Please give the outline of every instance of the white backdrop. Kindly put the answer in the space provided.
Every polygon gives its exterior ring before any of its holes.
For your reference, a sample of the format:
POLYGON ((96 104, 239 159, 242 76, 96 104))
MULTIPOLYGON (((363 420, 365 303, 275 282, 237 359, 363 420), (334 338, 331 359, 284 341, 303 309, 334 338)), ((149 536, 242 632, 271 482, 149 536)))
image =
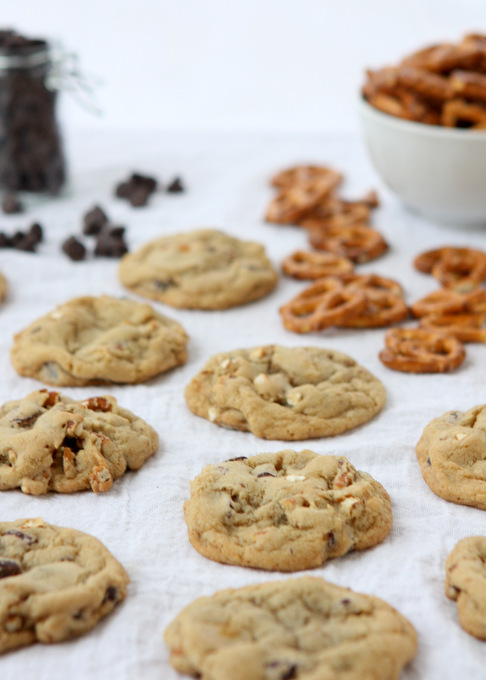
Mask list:
POLYGON ((455 40, 468 31, 486 29, 486 3, 482 0, 414 0, 395 2, 384 0, 85 0, 0 0, 1 23, 27 33, 59 39, 80 55, 85 71, 99 75, 104 84, 98 89, 98 98, 104 112, 101 118, 92 117, 64 97, 63 115, 70 129, 84 127, 131 129, 146 128, 197 130, 296 131, 314 132, 355 130, 355 100, 364 69, 392 62, 417 47, 443 39, 455 40))

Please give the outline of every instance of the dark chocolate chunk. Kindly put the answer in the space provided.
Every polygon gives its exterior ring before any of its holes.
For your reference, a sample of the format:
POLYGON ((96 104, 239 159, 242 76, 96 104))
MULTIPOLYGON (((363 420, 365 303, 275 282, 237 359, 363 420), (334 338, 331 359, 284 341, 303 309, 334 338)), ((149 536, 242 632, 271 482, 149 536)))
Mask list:
POLYGON ((145 187, 141 186, 133 189, 130 194, 128 199, 132 207, 142 207, 146 205, 149 197, 150 193, 145 187))
POLYGON ((83 233, 86 235, 95 235, 99 233, 102 229, 108 222, 108 218, 104 211, 99 206, 95 206, 83 216, 83 233))
POLYGON ((21 573, 20 565, 15 561, 6 559, 0 559, 0 579, 8 577, 17 575, 21 573))
POLYGON ((14 214, 23 212, 23 207, 16 194, 10 193, 6 193, 2 201, 2 209, 5 214, 14 214))
POLYGON ((85 259, 86 255, 86 247, 74 236, 67 238, 62 245, 62 250, 71 260, 76 261, 80 261, 85 259))
POLYGON ((157 187, 157 180, 153 177, 142 175, 139 173, 133 173, 129 181, 135 186, 140 187, 144 187, 149 193, 153 193, 157 187))
POLYGON ((225 462, 231 462, 245 460, 248 458, 245 456, 241 456, 226 460, 225 462))
POLYGON ((16 241, 14 247, 18 250, 29 252, 36 252, 37 241, 28 233, 21 238, 16 241))
POLYGON ((185 191, 185 188, 180 177, 175 177, 170 183, 167 187, 166 191, 169 193, 180 193, 185 191))
POLYGON ((275 477, 275 475, 269 472, 262 472, 257 475, 257 478, 266 477, 275 477))
POLYGON ((26 237, 25 233, 21 231, 17 231, 10 237, 10 241, 11 247, 16 248, 17 248, 18 243, 19 243, 26 237))
POLYGON ((32 545, 36 543, 37 543, 37 538, 34 537, 17 530, 11 529, 13 530, 6 531, 4 535, 11 535, 15 536, 21 540, 28 545, 32 545))
POLYGON ((108 601, 110 601, 114 602, 117 600, 118 596, 118 592, 117 588, 113 586, 109 586, 106 591, 103 601, 103 604, 108 601))
POLYGON ((11 239, 4 232, 0 232, 0 248, 7 248, 11 247, 11 239))
MULTIPOLYGON (((122 236, 113 235, 109 229, 103 229, 103 231, 98 235, 95 250, 94 252, 95 256, 100 256, 114 258, 119 258, 128 252, 128 248, 122 236)), ((115 230, 119 229, 121 229, 118 226, 115 230)))
POLYGON ((36 243, 38 243, 42 242, 43 238, 43 230, 42 226, 38 223, 33 223, 30 228, 28 234, 31 239, 36 243))
POLYGON ((130 194, 131 190, 131 186, 129 182, 121 182, 116 186, 115 191, 115 195, 120 198, 128 198, 130 194))
POLYGON ((115 192, 116 196, 127 199, 133 207, 141 207, 146 205, 149 197, 157 189, 157 181, 155 178, 143 175, 139 173, 133 173, 128 180, 120 183, 116 187, 115 192))

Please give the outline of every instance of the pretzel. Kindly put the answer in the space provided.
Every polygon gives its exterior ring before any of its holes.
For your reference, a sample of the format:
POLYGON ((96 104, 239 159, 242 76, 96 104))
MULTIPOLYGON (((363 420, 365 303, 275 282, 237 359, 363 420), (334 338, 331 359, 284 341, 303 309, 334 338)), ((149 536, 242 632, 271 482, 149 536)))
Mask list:
POLYGON ((444 247, 438 249, 427 251, 417 256, 414 261, 415 268, 424 273, 432 273, 441 283, 444 287, 453 288, 462 292, 466 292, 479 285, 486 277, 486 253, 476 249, 452 247, 444 247))
POLYGON ((486 343, 486 329, 482 328, 486 317, 486 313, 460 313, 456 314, 438 314, 422 317, 419 324, 419 327, 431 330, 441 331, 454 336, 463 343, 472 342, 479 342, 486 343))
POLYGON ((398 84, 412 91, 428 100, 439 103, 452 98, 454 91, 449 79, 426 70, 409 66, 403 66, 398 69, 397 78, 398 84))
POLYGON ((408 316, 408 308, 402 296, 403 290, 400 284, 393 280, 373 274, 360 275, 352 273, 343 273, 340 277, 344 285, 352 289, 357 288, 364 292, 366 299, 366 307, 361 313, 340 324, 341 327, 370 328, 385 327, 401 321, 408 316))
POLYGON ((296 279, 308 279, 312 280, 353 271, 354 269, 353 263, 347 258, 336 255, 332 253, 322 252, 323 253, 301 251, 297 251, 284 259, 282 266, 284 273, 296 279))
POLYGON ((281 191, 270 204, 267 211, 266 216, 266 221, 281 224, 296 224, 330 193, 335 186, 336 180, 335 176, 328 176, 305 182, 301 182, 281 191))
POLYGON ((332 181, 334 188, 342 182, 343 178, 341 174, 328 167, 312 165, 297 165, 278 173, 271 178, 270 184, 280 189, 286 189, 297 184, 312 182, 316 180, 323 179, 327 181, 332 181))
POLYGON ((308 228, 309 240, 312 246, 319 250, 326 250, 347 257, 354 262, 361 263, 370 261, 384 254, 388 250, 388 245, 380 233, 375 230, 360 224, 356 224, 340 228, 334 227, 327 227, 323 229, 314 227, 308 228))
POLYGON ((486 123, 486 108, 477 104, 468 103, 465 99, 455 98, 445 104, 442 110, 441 119, 441 124, 447 127, 476 128, 486 123))
POLYGON ((456 70, 451 73, 450 79, 450 83, 453 93, 465 98, 482 101, 486 101, 486 75, 470 71, 456 70))
POLYGON ((464 249, 451 249, 446 249, 443 255, 433 266, 431 272, 434 277, 446 288, 450 288, 460 292, 468 292, 479 286, 482 281, 486 279, 486 254, 479 251, 464 249))
POLYGON ((367 226, 370 214, 370 208, 364 204, 358 203, 345 205, 343 202, 339 210, 335 210, 331 212, 331 209, 326 209, 324 204, 317 206, 308 217, 301 221, 300 225, 306 229, 316 229, 320 230, 335 229, 339 229, 358 224, 367 226))
POLYGON ((447 289, 442 289, 429 294, 411 305, 411 310, 414 317, 422 317, 434 314, 465 313, 471 312, 476 313, 486 312, 486 290, 482 289, 476 289, 468 293, 461 293, 447 289))
POLYGON ((461 44, 457 45, 447 44, 438 44, 418 51, 403 60, 402 64, 408 66, 412 66, 436 73, 447 73, 455 69, 468 69, 475 68, 480 62, 482 55, 482 51, 478 45, 472 41, 464 40, 461 44))
POLYGON ((327 277, 316 282, 279 309, 285 327, 289 330, 300 333, 305 333, 323 329, 327 327, 340 324, 350 317, 361 312, 366 307, 366 299, 364 293, 357 289, 346 289, 337 277, 327 277))
POLYGON ((463 344, 453 336, 444 333, 431 331, 423 329, 413 329, 395 328, 387 331, 385 335, 385 347, 379 354, 380 360, 388 367, 399 371, 415 373, 431 373, 452 371, 462 363, 465 357, 465 350, 463 344))

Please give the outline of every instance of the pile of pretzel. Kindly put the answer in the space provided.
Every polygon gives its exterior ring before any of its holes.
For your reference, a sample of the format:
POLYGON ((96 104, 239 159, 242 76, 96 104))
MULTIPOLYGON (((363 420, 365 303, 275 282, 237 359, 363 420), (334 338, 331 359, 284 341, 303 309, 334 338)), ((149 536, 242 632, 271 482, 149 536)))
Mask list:
POLYGON ((481 130, 486 129, 486 36, 475 34, 468 34, 458 44, 442 43, 421 50, 407 57, 398 66, 386 67, 375 71, 367 70, 367 79, 362 89, 363 96, 374 107, 390 115, 427 124, 481 130))
POLYGON ((308 165, 309 166, 296 166, 278 173, 271 179, 271 183, 277 190, 277 194, 268 207, 265 220, 272 223, 299 225, 307 231, 310 245, 317 250, 331 252, 348 258, 357 263, 373 260, 386 252, 388 246, 382 235, 369 226, 371 211, 379 204, 376 192, 370 192, 360 200, 352 201, 343 199, 336 191, 344 179, 340 173, 328 167, 308 165))
POLYGON ((486 331, 483 327, 486 320, 486 290, 480 286, 486 279, 486 253, 470 248, 445 247, 422 253, 415 258, 413 266, 421 272, 431 274, 444 286, 411 305, 410 310, 413 316, 419 319, 419 328, 413 329, 395 328, 385 335, 385 348, 380 354, 380 359, 390 368, 411 372, 441 372, 453 370, 461 364, 466 355, 463 343, 474 342, 486 343, 486 331))

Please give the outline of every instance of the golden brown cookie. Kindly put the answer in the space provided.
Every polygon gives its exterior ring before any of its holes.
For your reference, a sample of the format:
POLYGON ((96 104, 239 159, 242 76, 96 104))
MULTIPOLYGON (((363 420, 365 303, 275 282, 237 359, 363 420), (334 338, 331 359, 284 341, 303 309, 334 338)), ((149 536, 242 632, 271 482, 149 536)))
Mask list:
POLYGON ((182 610, 166 629, 165 640, 171 652, 170 663, 180 673, 211 680, 398 680, 403 668, 415 656, 417 645, 416 633, 409 621, 381 599, 332 584, 320 578, 304 577, 220 591, 209 597, 201 597, 182 610))
POLYGON ((475 536, 466 538, 458 542, 448 557, 446 563, 445 595, 450 599, 456 601, 458 614, 461 626, 470 634, 482 640, 486 640, 486 590, 484 585, 486 577, 486 536, 475 536))
POLYGON ((384 488, 367 473, 356 470, 345 457, 319 455, 309 450, 299 451, 286 450, 276 453, 264 453, 247 458, 240 457, 206 467, 191 483, 191 498, 183 505, 191 545, 203 555, 218 562, 278 571, 296 571, 320 566, 328 559, 341 556, 352 550, 362 550, 383 541, 391 529, 392 519, 390 499, 384 488))
POLYGON ((123 475, 127 469, 136 470, 157 450, 158 435, 149 425, 129 411, 118 406, 116 399, 108 395, 77 401, 59 393, 39 390, 18 401, 11 401, 0 407, 0 490, 19 488, 25 493, 38 495, 46 493, 50 490, 65 493, 88 489, 98 492, 109 491, 114 480, 123 475))
POLYGON ((217 230, 206 229, 166 236, 150 242, 135 252, 124 256, 119 267, 119 277, 124 286, 141 295, 180 308, 214 310, 224 309, 248 303, 263 297, 275 288, 278 276, 266 255, 263 246, 254 242, 242 241, 217 230))
POLYGON ((59 386, 76 386, 115 383, 139 383, 186 362, 188 337, 180 324, 158 313, 149 305, 126 299, 118 299, 104 295, 99 297, 87 297, 77 298, 57 307, 53 312, 35 321, 24 330, 16 335, 11 354, 12 363, 18 374, 38 379, 47 384, 59 386))
POLYGON ((251 432, 259 437, 267 439, 296 440, 336 435, 367 422, 382 409, 386 398, 385 388, 379 380, 348 356, 334 350, 311 347, 288 348, 276 345, 271 345, 217 354, 211 358, 186 388, 185 395, 187 404, 193 413, 223 427, 251 432))
POLYGON ((465 412, 449 411, 442 416, 431 421, 425 428, 416 448, 417 456, 424 479, 433 492, 446 500, 486 510, 486 405, 478 405, 465 412))
POLYGON ((111 612, 117 603, 124 599, 129 578, 125 570, 100 541, 89 535, 76 530, 49 525, 38 518, 0 523, 0 653, 36 642, 53 643, 76 637, 90 630, 102 618, 111 612))

